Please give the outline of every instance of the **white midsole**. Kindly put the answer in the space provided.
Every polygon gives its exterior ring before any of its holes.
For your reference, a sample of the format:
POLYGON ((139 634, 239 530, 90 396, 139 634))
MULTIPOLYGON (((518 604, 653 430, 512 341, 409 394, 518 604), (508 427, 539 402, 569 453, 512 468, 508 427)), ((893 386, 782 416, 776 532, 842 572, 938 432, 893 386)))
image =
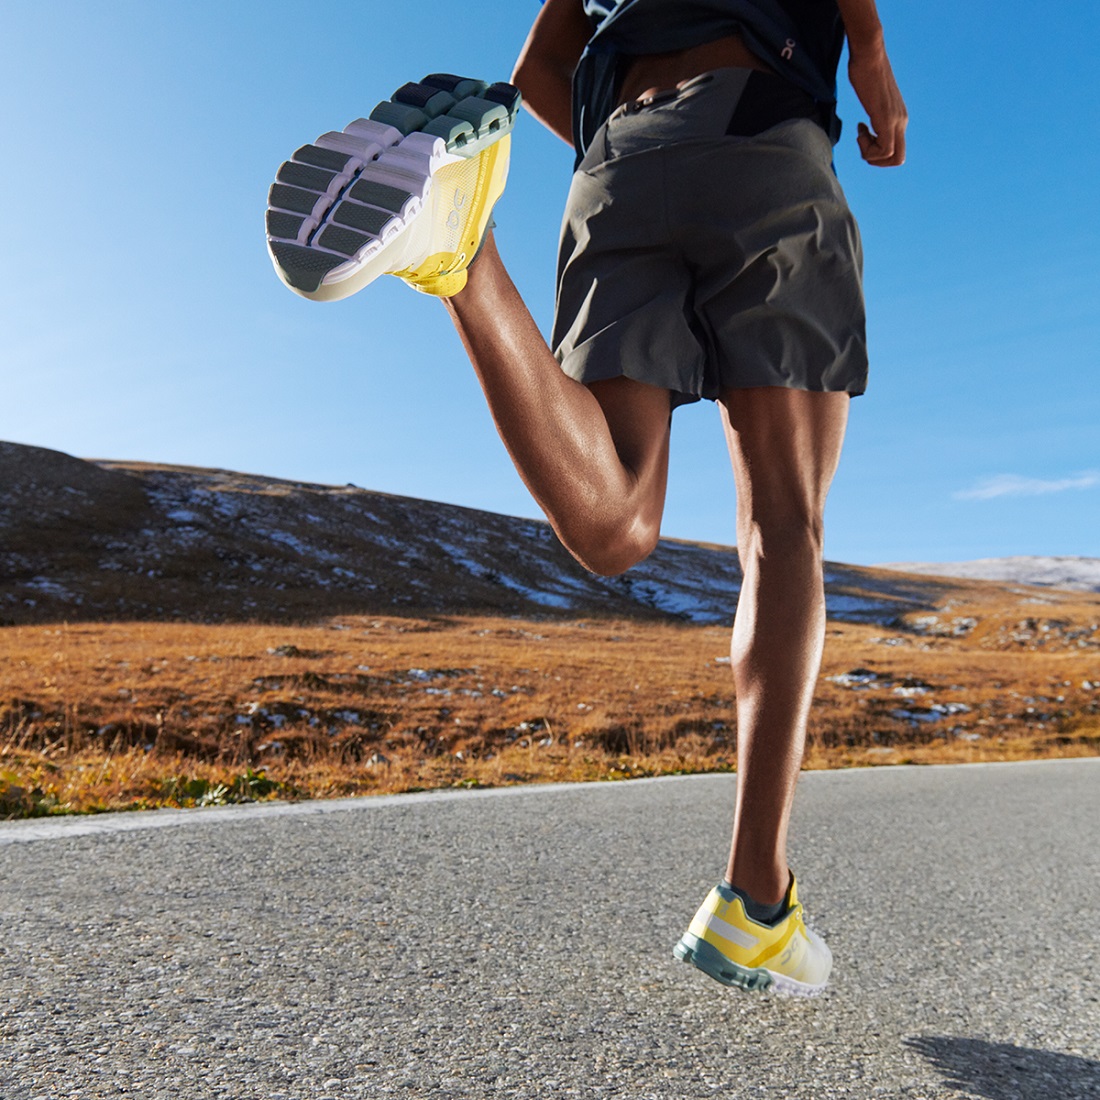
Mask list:
MULTIPOLYGON (((384 238, 371 241, 353 257, 347 258, 315 243, 309 247, 317 253, 339 256, 345 261, 326 273, 317 289, 307 294, 312 300, 331 301, 350 296, 384 274, 417 268, 429 256, 432 227, 431 206, 434 194, 434 177, 445 167, 469 158, 439 149, 431 157, 417 156, 401 158, 399 145, 386 150, 393 155, 378 165, 386 175, 378 181, 394 186, 403 186, 415 194, 424 196, 408 217, 394 224, 384 238)), ((373 175, 369 164, 352 180, 371 179, 373 175)), ((321 230, 315 229, 312 234, 315 241, 321 230)), ((326 210, 325 219, 331 213, 334 203, 326 210)), ((282 274, 276 261, 276 273, 282 274)))
POLYGON ((429 171, 420 175, 417 182, 424 187, 423 201, 411 217, 392 230, 386 238, 372 242, 346 262, 326 273, 314 297, 325 300, 324 288, 333 287, 333 296, 344 297, 368 284, 383 274, 415 268, 426 259, 429 253, 432 226, 430 209, 434 195, 433 183, 435 175, 443 168, 466 158, 453 154, 445 153, 433 158, 429 171))
POLYGON ((764 968, 772 979, 771 991, 781 994, 804 996, 814 996, 820 993, 826 988, 827 982, 823 982, 819 984, 813 984, 802 982, 783 974, 764 968))

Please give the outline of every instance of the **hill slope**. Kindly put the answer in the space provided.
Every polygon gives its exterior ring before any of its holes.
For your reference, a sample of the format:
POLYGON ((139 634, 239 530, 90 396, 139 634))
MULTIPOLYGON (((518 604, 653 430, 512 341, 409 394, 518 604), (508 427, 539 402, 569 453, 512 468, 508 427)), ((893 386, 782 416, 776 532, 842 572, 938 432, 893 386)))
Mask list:
MULTIPOLYGON (((305 621, 333 614, 454 612, 560 617, 607 615, 706 622, 731 620, 741 577, 735 549, 664 539, 651 557, 621 578, 601 578, 586 572, 565 552, 546 523, 360 489, 300 483, 223 470, 79 459, 53 450, 0 442, 0 622, 11 624, 57 620, 305 621)), ((955 585, 854 566, 829 565, 826 577, 830 616, 852 620, 889 621, 902 613, 937 607, 955 585)))

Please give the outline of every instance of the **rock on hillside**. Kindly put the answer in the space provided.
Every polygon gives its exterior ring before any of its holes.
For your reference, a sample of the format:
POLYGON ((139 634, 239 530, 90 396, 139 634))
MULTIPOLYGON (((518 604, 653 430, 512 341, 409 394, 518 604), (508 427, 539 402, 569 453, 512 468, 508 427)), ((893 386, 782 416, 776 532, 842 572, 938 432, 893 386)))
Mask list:
MULTIPOLYGON (((665 539, 650 558, 620 578, 601 578, 584 571, 562 548, 546 523, 360 489, 307 484, 221 470, 79 459, 46 449, 0 443, 0 622, 106 619, 303 621, 340 613, 481 613, 554 616, 605 615, 702 621, 731 621, 741 580, 735 550, 665 539)), ((886 579, 872 570, 830 565, 826 575, 830 612, 834 617, 881 620, 934 605, 939 582, 886 579)))

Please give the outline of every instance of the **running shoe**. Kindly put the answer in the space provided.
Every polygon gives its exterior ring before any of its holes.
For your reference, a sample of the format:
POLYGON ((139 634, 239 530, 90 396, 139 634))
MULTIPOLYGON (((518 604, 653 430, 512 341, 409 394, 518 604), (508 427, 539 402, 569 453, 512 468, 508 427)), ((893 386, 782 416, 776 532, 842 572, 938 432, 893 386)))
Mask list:
POLYGON ((466 284, 466 269, 479 251, 507 177, 511 132, 521 103, 518 89, 507 83, 490 84, 447 74, 431 74, 419 82, 404 85, 369 115, 300 148, 281 166, 269 193, 266 220, 268 249, 279 277, 293 291, 312 300, 338 300, 357 292, 382 274, 396 275, 424 293, 451 296, 466 284))
POLYGON ((798 902, 796 885, 792 874, 784 915, 772 925, 760 923, 747 916, 742 899, 722 884, 711 891, 673 951, 676 957, 695 966, 721 983, 747 990, 766 990, 789 995, 815 996, 825 988, 832 964, 831 954, 825 942, 806 925, 802 905, 798 902))

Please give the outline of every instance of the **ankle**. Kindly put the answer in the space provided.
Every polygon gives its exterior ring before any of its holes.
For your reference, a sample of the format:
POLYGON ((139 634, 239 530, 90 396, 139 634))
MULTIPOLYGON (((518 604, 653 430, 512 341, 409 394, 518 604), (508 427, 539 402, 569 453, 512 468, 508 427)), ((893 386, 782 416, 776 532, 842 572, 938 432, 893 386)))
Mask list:
POLYGON ((494 266, 501 266, 502 262, 496 247, 494 234, 495 222, 491 221, 477 251, 467 267, 468 279, 472 282, 487 277, 494 266))
POLYGON ((786 893, 778 901, 765 903, 758 900, 743 889, 733 885, 726 879, 722 885, 741 899, 746 915, 751 919, 762 924, 772 924, 785 914, 788 908, 786 893))
POLYGON ((788 894, 792 877, 790 871, 784 866, 780 869, 759 869, 740 866, 729 868, 724 881, 737 892, 751 898, 761 905, 769 906, 784 902, 788 894))

